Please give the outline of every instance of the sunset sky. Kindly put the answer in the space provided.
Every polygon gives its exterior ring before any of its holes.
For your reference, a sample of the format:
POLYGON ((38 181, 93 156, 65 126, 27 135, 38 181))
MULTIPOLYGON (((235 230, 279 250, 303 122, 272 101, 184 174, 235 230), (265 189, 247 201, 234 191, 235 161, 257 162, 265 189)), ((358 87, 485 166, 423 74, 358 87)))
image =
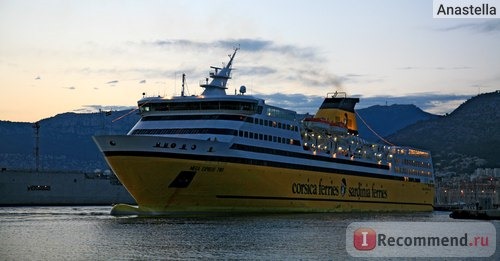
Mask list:
POLYGON ((242 48, 235 57, 233 76, 227 92, 231 94, 242 85, 247 86, 248 94, 268 99, 267 103, 313 114, 327 93, 339 90, 362 99, 359 108, 380 104, 414 104, 429 112, 439 114, 449 113, 467 99, 481 92, 490 92, 500 89, 500 19, 433 19, 432 1, 411 1, 257 0, 221 1, 214 0, 154 1, 70 1, 0 0, 0 120, 32 122, 68 111, 86 112, 134 107, 143 94, 169 96, 180 94, 181 74, 187 73, 187 94, 202 94, 198 83, 208 76, 209 66, 221 66, 236 45, 242 48))

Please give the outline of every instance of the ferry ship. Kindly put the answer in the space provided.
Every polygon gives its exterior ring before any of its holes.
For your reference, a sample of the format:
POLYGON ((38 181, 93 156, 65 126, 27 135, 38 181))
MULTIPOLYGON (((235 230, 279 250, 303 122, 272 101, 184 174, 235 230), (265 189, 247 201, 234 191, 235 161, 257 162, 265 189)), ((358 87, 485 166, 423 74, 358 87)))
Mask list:
POLYGON ((407 147, 371 143, 359 137, 354 107, 360 98, 351 98, 342 93, 329 93, 314 116, 302 116, 291 110, 269 105, 262 99, 246 94, 246 86, 241 86, 238 94, 226 95, 227 83, 231 77, 232 63, 239 48, 235 48, 227 64, 220 67, 211 67, 210 77, 199 84, 205 90, 199 96, 186 96, 183 89, 180 96, 170 97, 144 97, 138 101, 141 118, 127 135, 93 136, 95 141, 113 171, 135 200, 138 206, 117 204, 110 213, 117 215, 166 215, 180 213, 271 212, 343 212, 366 211, 432 211, 434 199, 434 177, 430 152, 407 147))

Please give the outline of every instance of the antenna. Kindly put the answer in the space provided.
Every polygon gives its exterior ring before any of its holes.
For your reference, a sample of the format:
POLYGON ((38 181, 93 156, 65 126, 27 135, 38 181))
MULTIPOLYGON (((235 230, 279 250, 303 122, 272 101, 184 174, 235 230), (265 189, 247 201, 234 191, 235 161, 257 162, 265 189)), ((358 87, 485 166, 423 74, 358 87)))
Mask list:
POLYGON ((186 76, 183 72, 182 77, 182 84, 181 97, 184 97, 185 80, 185 76, 186 76))
POLYGON ((39 121, 38 121, 33 124, 33 127, 35 131, 35 169, 38 174, 39 171, 39 137, 40 139, 39 132, 40 126, 39 121))

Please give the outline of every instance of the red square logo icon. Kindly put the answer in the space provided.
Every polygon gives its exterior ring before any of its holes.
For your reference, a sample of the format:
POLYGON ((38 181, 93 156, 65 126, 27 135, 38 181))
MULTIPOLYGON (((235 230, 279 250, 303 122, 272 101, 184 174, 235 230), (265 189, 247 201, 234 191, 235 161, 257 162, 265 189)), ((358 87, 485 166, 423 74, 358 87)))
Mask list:
POLYGON ((353 239, 354 241, 354 248, 360 251, 368 251, 374 249, 376 245, 376 233, 373 229, 369 228, 358 228, 358 229, 354 231, 353 239))

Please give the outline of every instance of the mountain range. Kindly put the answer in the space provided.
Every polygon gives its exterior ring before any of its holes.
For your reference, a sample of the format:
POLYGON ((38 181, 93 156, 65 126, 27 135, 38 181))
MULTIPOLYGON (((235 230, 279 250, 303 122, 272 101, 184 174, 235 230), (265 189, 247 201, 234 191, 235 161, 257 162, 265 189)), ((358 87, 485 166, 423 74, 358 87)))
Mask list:
MULTIPOLYGON (((407 145, 432 151, 436 171, 469 171, 481 166, 500 167, 500 155, 496 150, 500 145, 500 125, 499 121, 500 95, 498 91, 473 97, 447 116, 439 116, 427 113, 414 105, 406 105, 374 106, 357 110, 358 124, 360 136, 368 140, 375 141, 382 137, 397 145, 407 145)), ((49 170, 71 170, 92 171, 96 169, 107 169, 108 167, 91 137, 97 134, 126 134, 140 118, 136 111, 114 111, 112 112, 80 113, 64 113, 39 121, 39 141, 40 169, 49 170)), ((0 121, 0 167, 12 169, 35 169, 34 149, 36 137, 34 123, 0 121)))
POLYGON ((375 105, 367 108, 356 110, 358 127, 360 136, 369 141, 376 141, 380 140, 380 137, 386 137, 397 132, 399 130, 407 126, 423 121, 439 118, 439 116, 425 112, 416 106, 414 105, 405 105, 395 104, 390 106, 375 105))
MULTIPOLYGON (((49 170, 73 170, 92 171, 96 169, 104 169, 108 168, 101 154, 91 137, 97 134, 126 134, 140 118, 139 114, 128 111, 115 111, 111 112, 83 113, 64 113, 48 118, 39 121, 39 141, 40 169, 49 170)), ((19 169, 35 169, 35 145, 36 135, 33 123, 0 121, 0 167, 19 169)))

